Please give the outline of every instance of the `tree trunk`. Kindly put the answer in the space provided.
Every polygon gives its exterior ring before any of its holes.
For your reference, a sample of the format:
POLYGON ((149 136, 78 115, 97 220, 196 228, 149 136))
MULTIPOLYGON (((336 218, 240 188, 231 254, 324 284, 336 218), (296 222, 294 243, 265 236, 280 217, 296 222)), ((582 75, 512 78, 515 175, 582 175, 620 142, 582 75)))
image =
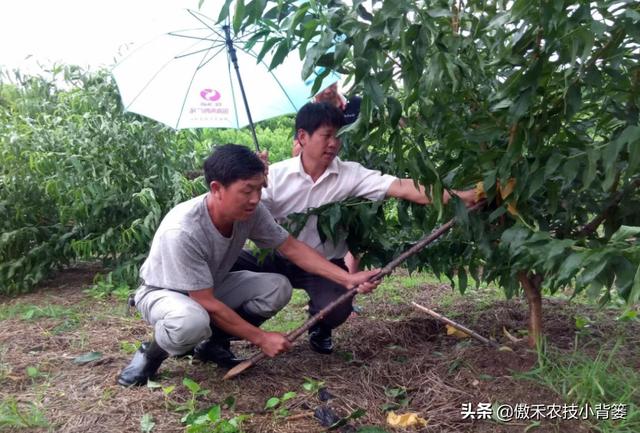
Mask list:
POLYGON ((518 274, 518 278, 523 288, 527 298, 529 309, 529 330, 528 343, 530 347, 536 347, 541 340, 542 334, 542 313, 541 294, 542 276, 534 274, 529 276, 525 271, 520 271, 518 274))

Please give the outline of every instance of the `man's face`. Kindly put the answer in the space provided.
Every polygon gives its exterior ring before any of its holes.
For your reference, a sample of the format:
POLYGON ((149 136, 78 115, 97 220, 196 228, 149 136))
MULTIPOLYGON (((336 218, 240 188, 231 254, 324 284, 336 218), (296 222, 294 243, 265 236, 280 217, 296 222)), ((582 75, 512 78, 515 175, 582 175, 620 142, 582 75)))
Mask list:
POLYGON ((264 175, 261 173, 250 178, 237 180, 226 187, 216 182, 212 182, 211 190, 218 200, 225 215, 232 220, 246 220, 254 213, 261 198, 261 193, 264 182, 264 175))
POLYGON ((334 83, 323 90, 316 95, 316 102, 322 102, 335 103, 338 93, 337 83, 334 83))
POLYGON ((336 136, 338 128, 328 125, 321 125, 312 135, 303 129, 299 130, 299 140, 302 146, 303 154, 315 161, 319 161, 328 166, 338 153, 340 149, 341 143, 336 136))

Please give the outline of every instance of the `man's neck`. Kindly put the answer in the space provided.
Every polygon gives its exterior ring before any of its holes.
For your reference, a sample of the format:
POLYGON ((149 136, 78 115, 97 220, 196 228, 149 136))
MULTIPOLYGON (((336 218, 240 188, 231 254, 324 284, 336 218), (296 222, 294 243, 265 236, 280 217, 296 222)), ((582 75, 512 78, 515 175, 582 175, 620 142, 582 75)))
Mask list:
POLYGON ((212 195, 208 192, 206 199, 207 210, 210 218, 213 224, 219 232, 221 234, 226 237, 230 237, 232 233, 233 229, 233 221, 226 218, 220 211, 219 207, 214 205, 214 200, 212 195))
POLYGON ((321 162, 312 160, 311 158, 305 157, 304 150, 301 155, 301 161, 303 169, 312 179, 314 183, 321 177, 323 173, 327 170, 328 166, 321 162))

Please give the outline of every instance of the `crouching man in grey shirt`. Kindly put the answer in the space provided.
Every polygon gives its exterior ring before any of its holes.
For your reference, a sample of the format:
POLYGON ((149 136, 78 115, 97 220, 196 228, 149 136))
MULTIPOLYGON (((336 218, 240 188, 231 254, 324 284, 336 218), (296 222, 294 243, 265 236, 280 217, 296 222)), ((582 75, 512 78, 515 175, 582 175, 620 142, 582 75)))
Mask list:
POLYGON ((129 364, 119 375, 118 383, 124 386, 145 384, 167 357, 192 353, 194 357, 206 362, 214 362, 224 368, 230 368, 241 362, 230 350, 230 338, 234 336, 251 341, 270 358, 290 348, 290 343, 283 334, 263 331, 258 327, 285 306, 291 298, 292 288, 287 278, 279 274, 244 271, 230 272, 248 238, 261 248, 274 248, 302 269, 364 293, 373 290, 378 284, 366 282, 379 271, 373 270, 351 274, 327 260, 313 249, 289 235, 260 203, 261 191, 264 181, 264 166, 261 160, 246 147, 230 144, 217 148, 204 164, 205 179, 210 192, 177 205, 165 216, 154 236, 149 254, 140 271, 142 282, 135 295, 135 304, 145 321, 154 327, 154 338, 140 347, 129 364))

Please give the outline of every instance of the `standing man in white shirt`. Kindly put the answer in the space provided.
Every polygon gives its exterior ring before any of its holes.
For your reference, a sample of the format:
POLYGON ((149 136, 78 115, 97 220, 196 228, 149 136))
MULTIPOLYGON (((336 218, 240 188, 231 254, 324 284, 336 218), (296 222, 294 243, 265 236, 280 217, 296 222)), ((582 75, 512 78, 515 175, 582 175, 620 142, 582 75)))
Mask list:
MULTIPOLYGON (((402 179, 365 168, 359 163, 341 160, 337 157, 341 143, 336 134, 344 124, 344 115, 337 107, 327 103, 308 103, 300 109, 296 117, 296 129, 302 150, 301 155, 270 165, 268 186, 263 189, 263 203, 277 221, 282 222, 291 214, 306 211, 332 202, 336 202, 352 197, 361 197, 373 200, 381 200, 388 197, 395 197, 426 205, 431 202, 423 186, 416 188, 413 179, 402 179)), ((270 255, 261 263, 247 251, 243 251, 233 269, 278 273, 286 276, 294 287, 304 289, 310 297, 309 314, 315 314, 347 290, 344 286, 304 271, 278 253, 270 255)), ((310 216, 297 238, 313 248, 333 263, 346 270, 344 258, 348 250, 344 238, 335 244, 329 240, 322 242, 317 229, 317 216, 310 216)), ((332 330, 344 322, 352 311, 351 303, 344 303, 310 330, 310 346, 316 352, 327 354, 333 352, 332 330)), ((475 201, 475 190, 454 192, 468 205, 475 201)), ((443 196, 443 202, 448 202, 451 197, 447 191, 443 196)))

